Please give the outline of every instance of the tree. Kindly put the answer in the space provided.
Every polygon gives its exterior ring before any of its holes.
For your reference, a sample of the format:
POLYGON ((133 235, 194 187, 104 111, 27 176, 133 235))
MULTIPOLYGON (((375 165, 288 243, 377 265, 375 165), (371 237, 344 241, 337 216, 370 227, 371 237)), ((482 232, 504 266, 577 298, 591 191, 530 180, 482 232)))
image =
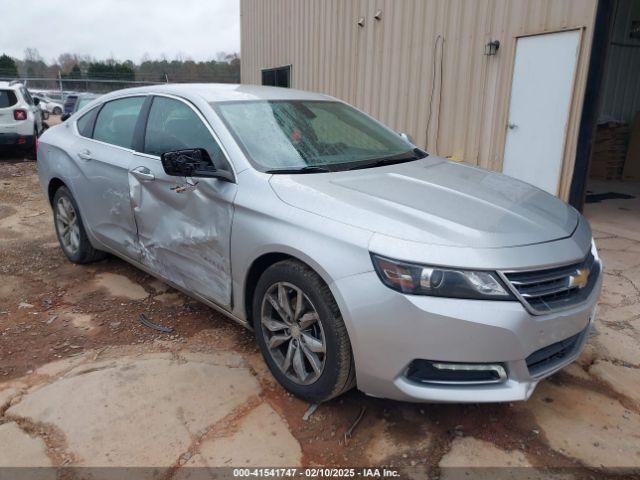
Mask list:
MULTIPOLYGON (((61 77, 64 79, 73 79, 73 80, 82 78, 82 73, 80 68, 78 64, 74 64, 69 73, 61 73, 61 77)), ((73 81, 69 81, 65 83, 65 88, 72 90, 81 89, 84 82, 77 81, 79 82, 73 81)))
POLYGON ((0 77, 17 78, 18 76, 18 71, 16 63, 14 59, 7 55, 5 54, 0 56, 0 77))
MULTIPOLYGON (((25 48, 24 61, 22 65, 21 73, 29 78, 38 77, 44 77, 47 71, 47 66, 39 52, 36 48, 25 48)), ((35 87, 40 87, 44 86, 40 82, 36 81, 29 84, 35 87)))

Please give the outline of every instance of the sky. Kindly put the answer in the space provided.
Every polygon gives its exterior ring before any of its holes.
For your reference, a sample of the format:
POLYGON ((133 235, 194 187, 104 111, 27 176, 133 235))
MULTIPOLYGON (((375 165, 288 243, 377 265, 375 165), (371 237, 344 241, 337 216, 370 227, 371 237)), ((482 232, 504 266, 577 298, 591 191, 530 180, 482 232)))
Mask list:
POLYGON ((170 60, 180 56, 184 59, 203 60, 215 59, 217 52, 239 53, 240 37, 239 0, 19 0, 2 0, 0 38, 0 54, 4 53, 17 58, 23 58, 25 48, 36 48, 48 64, 64 52, 91 56, 97 59, 115 58, 120 61, 129 59, 138 63, 145 54, 154 60, 164 55, 170 60))

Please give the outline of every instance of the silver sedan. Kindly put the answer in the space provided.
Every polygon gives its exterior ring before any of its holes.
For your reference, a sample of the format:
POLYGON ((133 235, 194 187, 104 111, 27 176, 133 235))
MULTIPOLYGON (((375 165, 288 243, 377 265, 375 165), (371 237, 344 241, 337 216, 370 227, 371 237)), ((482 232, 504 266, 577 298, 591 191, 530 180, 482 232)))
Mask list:
POLYGON ((53 208, 56 229, 62 249, 71 262, 83 264, 114 254, 253 329, 270 371, 287 390, 311 402, 325 401, 355 386, 369 395, 413 401, 476 402, 527 400, 538 381, 573 361, 584 346, 601 286, 601 267, 588 223, 576 210, 541 190, 505 176, 429 155, 399 134, 347 104, 325 95, 268 87, 193 84, 146 87, 110 93, 82 109, 68 121, 47 131, 40 139, 38 158, 40 183, 53 208))

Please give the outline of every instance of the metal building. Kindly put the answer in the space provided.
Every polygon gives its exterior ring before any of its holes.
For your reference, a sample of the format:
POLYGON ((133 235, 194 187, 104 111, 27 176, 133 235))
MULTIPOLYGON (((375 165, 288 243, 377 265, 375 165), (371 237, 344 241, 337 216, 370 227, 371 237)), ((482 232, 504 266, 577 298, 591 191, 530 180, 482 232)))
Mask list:
POLYGON ((510 174, 546 189, 580 207, 583 202, 596 123, 607 118, 631 123, 640 106, 640 0, 241 0, 241 77, 243 83, 278 85, 327 93, 353 104, 399 131, 411 134, 416 144, 435 154, 510 174))

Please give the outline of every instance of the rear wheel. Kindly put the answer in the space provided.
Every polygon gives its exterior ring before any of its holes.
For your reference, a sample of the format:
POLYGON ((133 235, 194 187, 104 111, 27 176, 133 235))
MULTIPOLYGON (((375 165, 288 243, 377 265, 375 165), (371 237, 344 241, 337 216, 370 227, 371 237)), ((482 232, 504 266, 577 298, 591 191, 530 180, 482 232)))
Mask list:
POLYGON ((58 239, 62 249, 69 260, 74 263, 83 264, 93 262, 101 259, 105 257, 105 253, 99 250, 94 249, 87 236, 83 224, 76 202, 67 187, 61 186, 55 193, 53 201, 53 208, 54 222, 58 239))
POLYGON ((312 402, 326 401, 345 392, 355 385, 355 372, 349 338, 337 305, 329 289, 319 276, 304 264, 291 260, 277 263, 267 269, 259 279, 253 301, 253 314, 255 333, 263 355, 272 373, 285 389, 299 397, 312 402))

